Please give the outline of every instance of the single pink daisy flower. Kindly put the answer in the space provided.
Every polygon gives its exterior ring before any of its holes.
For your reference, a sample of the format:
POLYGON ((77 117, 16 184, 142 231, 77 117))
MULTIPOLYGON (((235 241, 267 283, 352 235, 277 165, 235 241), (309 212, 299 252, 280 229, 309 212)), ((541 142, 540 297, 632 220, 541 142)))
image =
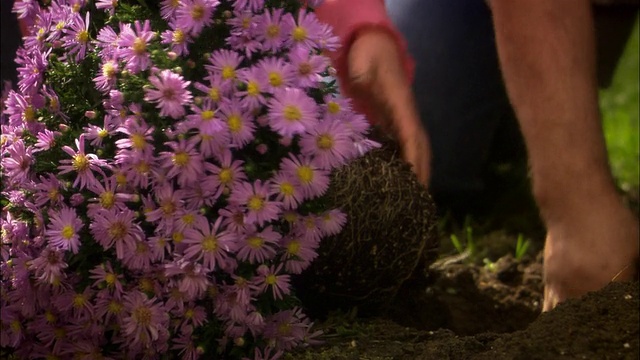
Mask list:
POLYGON ((169 147, 172 151, 160 152, 159 159, 162 167, 168 171, 165 175, 167 179, 172 179, 177 176, 177 181, 180 186, 184 187, 199 180, 204 171, 204 162, 202 157, 198 152, 196 148, 197 144, 197 139, 181 139, 177 141, 166 142, 165 145, 169 147))
POLYGON ((350 136, 350 131, 340 122, 326 119, 319 122, 316 127, 301 135, 299 143, 302 155, 312 157, 315 163, 322 169, 329 170, 343 165, 354 155, 353 140, 350 136))
POLYGON ((118 54, 118 58, 126 62, 126 69, 130 71, 134 74, 147 69, 152 65, 150 54, 147 50, 148 43, 155 37, 155 33, 151 29, 150 21, 148 20, 141 24, 137 19, 134 24, 135 32, 132 28, 130 24, 125 24, 121 25, 120 32, 117 43, 119 47, 118 54))
POLYGON ((263 183, 260 179, 253 182, 243 182, 234 188, 229 198, 229 203, 232 205, 240 206, 246 209, 245 218, 245 223, 261 226, 268 222, 279 218, 282 205, 280 201, 273 201, 269 199, 269 192, 270 182, 263 183))
POLYGON ((282 18, 283 8, 266 10, 263 14, 257 16, 255 29, 256 39, 262 43, 262 51, 270 51, 275 54, 281 49, 287 36, 291 30, 291 23, 283 23, 282 18))
POLYGON ((72 186, 82 189, 89 185, 94 185, 97 180, 93 172, 93 171, 102 172, 101 167, 109 168, 105 160, 100 160, 96 154, 87 154, 85 151, 85 145, 84 134, 82 134, 75 141, 78 151, 74 151, 71 147, 65 146, 61 149, 73 158, 70 160, 66 159, 60 160, 61 166, 58 166, 60 176, 61 175, 74 171, 78 174, 77 175, 72 186))
POLYGON ((169 317, 162 305, 155 297, 150 299, 143 293, 139 291, 133 290, 126 293, 124 299, 124 303, 126 315, 123 319, 122 324, 122 331, 128 338, 128 342, 134 346, 138 346, 149 347, 154 342, 158 340, 161 332, 168 332, 169 317))
POLYGON ((306 94, 303 90, 295 88, 287 88, 275 93, 273 98, 269 102, 268 106, 269 110, 268 114, 269 126, 275 131, 284 136, 292 136, 303 133, 317 125, 318 121, 316 117, 318 111, 316 102, 306 94))
POLYGON ((239 80, 245 84, 245 89, 236 92, 236 96, 241 97, 240 105, 244 108, 251 110, 255 109, 267 104, 267 100, 263 93, 267 93, 267 79, 264 73, 257 66, 253 66, 240 70, 238 76, 239 80))
POLYGON ((184 253, 185 258, 197 261, 201 261, 204 267, 208 271, 214 271, 218 265, 227 261, 229 254, 235 252, 235 246, 234 237, 225 234, 221 229, 222 217, 218 217, 213 225, 205 218, 198 221, 192 229, 188 229, 184 231, 184 243, 188 245, 184 253))
POLYGON ((63 31, 65 34, 61 40, 63 41, 63 46, 68 49, 68 54, 71 55, 75 54, 75 61, 80 62, 86 55, 87 51, 91 51, 90 35, 88 30, 90 23, 90 12, 87 10, 84 21, 78 12, 74 14, 68 28, 64 28, 63 31))
POLYGON ((182 0, 175 13, 176 19, 176 25, 192 35, 192 36, 197 37, 204 28, 213 24, 213 14, 215 10, 220 3, 218 0, 182 0))
POLYGON ((277 232, 273 230, 272 226, 268 226, 261 231, 257 231, 254 227, 248 226, 247 232, 243 234, 238 244, 239 248, 237 254, 238 260, 247 261, 254 264, 257 263, 262 263, 275 257, 277 245, 281 238, 281 235, 277 232))
POLYGON ((286 40, 286 45, 291 47, 296 46, 303 46, 310 50, 318 46, 318 42, 324 28, 313 12, 308 12, 302 9, 301 9, 298 14, 296 22, 291 13, 287 13, 283 18, 283 22, 287 24, 291 29, 286 40))
POLYGON ((212 65, 205 65, 205 69, 211 73, 211 76, 219 75, 221 78, 224 84, 230 85, 237 76, 237 69, 244 58, 235 51, 224 49, 220 49, 213 52, 209 60, 212 65))
POLYGON ((185 294, 185 300, 196 300, 201 298, 205 293, 210 283, 206 270, 201 264, 184 259, 180 259, 176 261, 167 263, 164 266, 164 275, 168 277, 179 277, 177 281, 179 290, 185 294))
POLYGON ((298 157, 292 154, 288 157, 282 159, 280 168, 283 173, 287 174, 296 179, 300 186, 303 195, 307 200, 324 194, 328 188, 329 184, 329 171, 322 169, 308 157, 298 157))
POLYGON ((58 285, 65 276, 64 270, 69 266, 64 259, 64 252, 57 249, 47 246, 40 252, 39 256, 32 261, 29 267, 30 269, 34 270, 34 274, 37 281, 44 284, 58 285))
POLYGON ((178 119, 186 113, 184 106, 190 103, 192 99, 191 93, 187 88, 191 81, 185 81, 181 75, 175 73, 170 70, 162 70, 158 75, 148 77, 150 82, 154 88, 144 88, 144 100, 150 102, 157 103, 156 107, 160 110, 160 116, 168 116, 174 119, 178 119))
POLYGON ((320 220, 319 227, 321 231, 325 236, 329 236, 336 235, 342 230, 347 221, 347 215, 343 212, 338 209, 333 209, 324 212, 319 216, 320 220))
POLYGON ((289 174, 278 172, 270 179, 270 194, 275 196, 275 200, 282 202, 284 210, 291 210, 296 209, 303 199, 302 192, 298 181, 289 174))
POLYGON ((57 211, 53 210, 49 212, 50 222, 45 233, 45 234, 50 246, 63 250, 70 250, 73 254, 77 254, 81 245, 80 240, 79 233, 82 229, 84 225, 82 220, 77 215, 75 209, 64 206, 57 211))
POLYGON ((284 261, 286 271, 293 274, 299 274, 308 267, 311 263, 318 255, 316 251, 318 244, 319 243, 310 238, 293 233, 288 235, 283 238, 283 247, 285 251, 282 257, 284 261))
POLYGON ((170 46, 170 51, 174 52, 177 56, 187 56, 189 52, 188 48, 189 44, 193 43, 193 39, 189 33, 189 31, 176 25, 175 20, 169 23, 171 30, 164 31, 161 35, 162 43, 170 46))
POLYGON ((103 286, 110 291, 116 296, 123 294, 122 278, 124 278, 123 274, 115 272, 112 267, 110 262, 106 261, 108 262, 95 266, 94 269, 90 270, 91 275, 89 277, 90 279, 95 280, 91 287, 100 288, 103 286))
POLYGON ((135 251, 136 247, 136 241, 146 238, 144 233, 139 225, 135 222, 136 214, 132 211, 128 209, 120 209, 114 208, 110 210, 100 210, 93 219, 90 228, 92 234, 97 241, 106 251, 115 245, 116 255, 119 260, 125 258, 125 253, 135 251))
POLYGON ((287 62, 281 58, 275 57, 268 57, 259 61, 257 65, 260 72, 262 72, 267 80, 267 90, 272 93, 276 92, 277 90, 289 87, 295 82, 295 69, 287 62))
POLYGON ((103 93, 107 93, 113 89, 114 89, 117 82, 117 76, 120 70, 118 62, 114 59, 104 60, 101 66, 101 71, 98 76, 93 79, 93 81, 97 90, 103 93))
POLYGON ((264 293, 271 287, 273 297, 276 301, 284 298, 284 295, 289 295, 291 291, 290 286, 290 275, 286 274, 280 274, 283 265, 279 264, 277 267, 273 265, 269 266, 262 264, 256 270, 257 275, 252 280, 255 287, 256 287, 260 294, 264 293))
POLYGON ((236 98, 221 102, 219 109, 220 117, 226 124, 230 134, 231 140, 231 144, 241 148, 243 147, 254 138, 255 125, 251 115, 247 110, 243 109, 239 101, 236 98))
POLYGON ((303 47, 298 46, 292 49, 288 54, 288 58, 291 65, 294 69, 296 85, 303 88, 309 88, 318 87, 318 85, 323 79, 322 73, 326 71, 328 64, 327 57, 318 55, 303 47))

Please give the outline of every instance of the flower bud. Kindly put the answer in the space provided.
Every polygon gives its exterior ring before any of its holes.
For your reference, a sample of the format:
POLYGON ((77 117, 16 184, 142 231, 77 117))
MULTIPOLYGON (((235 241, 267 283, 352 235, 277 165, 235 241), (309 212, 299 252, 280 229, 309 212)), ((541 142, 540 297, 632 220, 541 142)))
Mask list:
POLYGON ((85 114, 84 114, 87 118, 91 119, 95 119, 97 114, 96 113, 95 111, 89 110, 90 111, 85 111, 85 114))

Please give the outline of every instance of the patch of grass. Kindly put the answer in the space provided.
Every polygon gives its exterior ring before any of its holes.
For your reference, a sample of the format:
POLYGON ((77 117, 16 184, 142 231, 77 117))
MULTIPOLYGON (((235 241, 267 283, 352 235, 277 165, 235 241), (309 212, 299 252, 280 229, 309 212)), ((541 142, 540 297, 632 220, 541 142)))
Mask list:
POLYGON ((640 171, 639 163, 640 159, 639 94, 639 66, 640 62, 639 47, 639 24, 636 20, 636 24, 615 72, 612 84, 609 88, 600 91, 600 103, 603 119, 603 127, 612 171, 620 188, 625 191, 637 191, 640 180, 640 171))

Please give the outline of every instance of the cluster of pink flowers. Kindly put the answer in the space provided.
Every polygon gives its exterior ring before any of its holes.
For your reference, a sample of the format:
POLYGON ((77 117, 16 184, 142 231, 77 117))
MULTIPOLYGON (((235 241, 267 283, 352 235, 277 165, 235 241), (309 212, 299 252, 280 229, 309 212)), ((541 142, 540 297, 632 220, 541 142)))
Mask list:
POLYGON ((322 198, 330 183, 329 173, 376 145, 366 138, 368 124, 327 80, 329 62, 320 52, 335 50, 338 43, 329 27, 319 22, 309 7, 320 2, 252 0, 164 0, 145 8, 144 2, 117 0, 66 0, 39 2, 23 0, 12 9, 31 29, 16 57, 20 71, 18 89, 9 93, 2 116, 1 166, 2 186, 0 309, 0 347, 18 358, 76 359, 155 358, 168 353, 171 358, 194 359, 214 356, 276 358, 288 350, 316 341, 317 334, 297 303, 289 281, 313 262, 321 238, 339 233, 347 218, 340 210, 328 208, 322 198))

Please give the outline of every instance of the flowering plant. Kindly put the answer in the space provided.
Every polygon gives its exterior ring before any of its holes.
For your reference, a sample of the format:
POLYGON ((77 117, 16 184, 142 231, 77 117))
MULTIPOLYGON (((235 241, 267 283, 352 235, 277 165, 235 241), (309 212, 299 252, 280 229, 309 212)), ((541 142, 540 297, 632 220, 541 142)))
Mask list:
POLYGON ((332 171, 374 146, 366 137, 368 122, 351 110, 348 100, 339 97, 332 82, 327 82, 328 60, 320 52, 335 50, 338 44, 329 27, 319 22, 311 9, 320 1, 274 0, 164 0, 160 2, 101 0, 22 1, 14 3, 14 12, 28 24, 29 33, 17 55, 19 77, 18 90, 9 92, 2 118, 2 224, 0 302, 0 347, 20 358, 77 359, 238 357, 275 358, 294 347, 312 343, 318 334, 302 312, 290 285, 290 277, 303 271, 313 260, 322 237, 339 233, 347 217, 324 200, 332 171))

